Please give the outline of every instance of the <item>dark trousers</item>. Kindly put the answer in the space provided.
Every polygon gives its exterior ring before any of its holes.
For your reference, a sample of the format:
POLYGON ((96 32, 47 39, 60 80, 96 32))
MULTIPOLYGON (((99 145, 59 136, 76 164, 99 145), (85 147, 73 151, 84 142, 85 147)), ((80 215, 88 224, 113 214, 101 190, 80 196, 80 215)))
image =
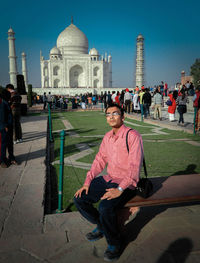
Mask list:
POLYGON ((0 131, 1 141, 0 150, 1 148, 0 157, 0 163, 4 162, 5 164, 6 162, 6 146, 7 142, 6 144, 7 137, 7 133, 5 129, 4 129, 0 131))
POLYGON ((43 103, 43 110, 45 110, 47 102, 45 100, 43 103))
POLYGON ((143 105, 144 116, 146 119, 147 115, 149 115, 149 104, 145 103, 143 105))
POLYGON ((140 104, 141 114, 143 117, 144 113, 144 104, 140 104))
POLYGON ((125 103, 125 111, 127 114, 127 110, 129 114, 130 112, 131 101, 130 100, 126 100, 125 103))
POLYGON ((118 223, 117 214, 117 210, 121 208, 135 195, 135 191, 128 189, 125 190, 119 197, 109 200, 106 199, 101 201, 99 204, 98 210, 94 208, 93 204, 98 202, 105 193, 106 189, 113 188, 117 188, 118 184, 110 182, 105 181, 102 176, 93 179, 90 185, 88 194, 86 195, 83 191, 81 198, 75 198, 74 196, 74 201, 77 208, 82 215, 84 217, 90 222, 97 225, 99 229, 103 232, 106 238, 108 244, 113 245, 119 245, 121 241, 121 238, 118 223))
POLYGON ((21 125, 20 121, 21 115, 20 109, 16 109, 12 111, 13 117, 13 127, 14 139, 15 141, 21 139, 22 139, 22 132, 21 125))
POLYGON ((14 152, 13 145, 13 128, 11 125, 8 129, 7 136, 7 140, 6 138, 7 143, 8 157, 9 161, 11 161, 15 160, 15 158, 13 152, 14 152))
POLYGON ((183 113, 181 112, 179 112, 179 123, 182 123, 180 122, 184 123, 183 113))

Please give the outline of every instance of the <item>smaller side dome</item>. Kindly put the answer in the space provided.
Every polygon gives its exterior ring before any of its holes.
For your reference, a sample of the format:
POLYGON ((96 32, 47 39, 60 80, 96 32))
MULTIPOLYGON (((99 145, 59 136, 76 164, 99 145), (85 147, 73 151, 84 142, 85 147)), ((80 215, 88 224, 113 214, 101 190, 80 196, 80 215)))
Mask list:
POLYGON ((99 54, 97 50, 95 49, 97 48, 92 48, 91 50, 90 48, 89 54, 92 56, 99 56, 99 54))
POLYGON ((61 53, 59 49, 55 46, 55 47, 52 48, 50 52, 50 55, 60 55, 61 53))

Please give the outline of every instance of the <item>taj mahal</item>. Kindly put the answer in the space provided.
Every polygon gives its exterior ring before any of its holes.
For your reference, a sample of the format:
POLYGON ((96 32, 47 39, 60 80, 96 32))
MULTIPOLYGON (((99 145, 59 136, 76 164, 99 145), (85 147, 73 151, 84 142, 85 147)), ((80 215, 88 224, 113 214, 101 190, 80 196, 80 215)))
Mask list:
POLYGON ((59 35, 57 39, 57 45, 51 49, 49 55, 49 59, 45 60, 41 53, 40 55, 41 75, 41 88, 46 90, 50 89, 54 92, 54 89, 60 90, 62 95, 62 90, 64 89, 69 91, 69 88, 74 94, 73 90, 76 92, 78 89, 78 93, 86 91, 89 88, 97 89, 108 88, 112 88, 112 59, 111 55, 104 54, 100 56, 98 51, 94 47, 90 49, 88 54, 88 40, 86 36, 78 27, 73 24, 71 20, 71 24, 62 31, 59 35))
MULTIPOLYGON (((51 92, 52 95, 66 95, 73 96, 82 93, 88 93, 99 94, 102 92, 116 90, 116 89, 120 90, 123 88, 114 88, 112 84, 112 57, 106 53, 104 55, 100 55, 97 49, 94 47, 89 50, 88 40, 86 35, 73 23, 73 17, 71 20, 71 24, 62 31, 58 36, 56 44, 49 52, 49 58, 45 59, 40 50, 41 85, 41 88, 33 88, 33 91, 40 95, 51 92)), ((17 66, 15 46, 15 34, 11 27, 8 32, 9 50, 9 61, 10 69, 9 73, 10 77, 10 82, 16 87, 17 66)), ((143 71, 144 67, 144 58, 143 54, 144 49, 143 45, 144 39, 141 34, 137 38, 136 67, 136 86, 142 87, 144 80, 144 75, 143 71)), ((23 51, 22 56, 22 73, 24 77, 26 89, 28 85, 28 81, 26 61, 26 55, 23 51)))

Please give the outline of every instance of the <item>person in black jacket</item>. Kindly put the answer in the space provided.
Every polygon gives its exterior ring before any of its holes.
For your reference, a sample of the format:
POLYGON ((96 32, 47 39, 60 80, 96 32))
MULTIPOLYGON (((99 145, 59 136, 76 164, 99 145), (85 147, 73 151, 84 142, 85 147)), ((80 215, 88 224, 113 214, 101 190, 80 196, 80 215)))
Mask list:
POLYGON ((15 159, 14 153, 13 140, 13 118, 12 111, 10 106, 11 100, 11 94, 14 89, 14 86, 12 84, 8 84, 7 86, 6 84, 5 96, 4 98, 8 104, 9 110, 9 122, 7 136, 7 145, 8 154, 9 164, 13 164, 16 165, 18 164, 15 159))
POLYGON ((7 137, 8 127, 9 117, 8 119, 9 114, 9 110, 7 102, 4 100, 2 94, 0 94, 0 163, 2 168, 7 168, 8 166, 8 161, 6 157, 6 153, 7 137))
POLYGON ((150 116, 149 108, 150 108, 152 100, 151 97, 151 93, 150 95, 149 91, 147 87, 145 90, 145 92, 142 99, 144 110, 144 116, 146 119, 148 115, 150 116))

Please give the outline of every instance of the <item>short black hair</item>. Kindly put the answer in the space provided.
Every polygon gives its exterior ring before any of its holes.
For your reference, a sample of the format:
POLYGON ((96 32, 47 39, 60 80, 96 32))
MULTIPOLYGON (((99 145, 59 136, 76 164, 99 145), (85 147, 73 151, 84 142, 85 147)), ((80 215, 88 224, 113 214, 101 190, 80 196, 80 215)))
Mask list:
POLYGON ((106 107, 105 113, 107 113, 107 110, 110 108, 115 107, 119 109, 121 113, 121 116, 124 116, 124 109, 122 107, 115 103, 110 103, 109 105, 108 103, 107 109, 106 107))
POLYGON ((9 89, 14 90, 14 86, 11 84, 7 84, 6 87, 6 89, 9 89))

